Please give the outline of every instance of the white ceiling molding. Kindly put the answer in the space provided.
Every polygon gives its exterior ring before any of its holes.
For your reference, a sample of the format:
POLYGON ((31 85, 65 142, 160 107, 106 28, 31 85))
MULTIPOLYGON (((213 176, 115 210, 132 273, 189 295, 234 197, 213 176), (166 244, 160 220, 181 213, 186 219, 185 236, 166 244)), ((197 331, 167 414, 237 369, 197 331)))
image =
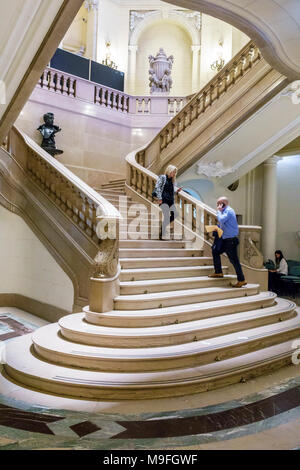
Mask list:
POLYGON ((231 24, 249 36, 259 47, 265 59, 277 70, 292 80, 300 77, 300 23, 299 0, 251 0, 168 0, 167 3, 184 7, 188 9, 201 11, 203 13, 213 16, 231 24))

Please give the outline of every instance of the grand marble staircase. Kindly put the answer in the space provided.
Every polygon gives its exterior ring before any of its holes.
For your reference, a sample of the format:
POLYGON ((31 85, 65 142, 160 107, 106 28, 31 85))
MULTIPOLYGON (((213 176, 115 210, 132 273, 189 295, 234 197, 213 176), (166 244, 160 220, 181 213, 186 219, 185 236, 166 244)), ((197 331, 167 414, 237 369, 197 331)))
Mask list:
MULTIPOLYGON (((290 363, 293 350, 293 339, 299 337, 300 331, 299 313, 292 301, 277 298, 272 292, 260 292, 259 284, 250 284, 240 289, 231 287, 234 276, 228 274, 228 267, 224 269, 225 275, 223 279, 212 279, 207 276, 213 271, 212 260, 197 249, 190 248, 185 240, 122 240, 120 244, 120 293, 114 299, 114 309, 102 314, 91 311, 87 305, 81 313, 64 316, 58 322, 39 329, 31 335, 18 338, 8 343, 5 368, 6 375, 18 383, 40 391, 76 397, 110 400, 156 398, 195 393, 246 380, 290 363)), ((124 181, 118 181, 100 188, 100 194, 117 206, 120 195, 124 196, 124 181)))

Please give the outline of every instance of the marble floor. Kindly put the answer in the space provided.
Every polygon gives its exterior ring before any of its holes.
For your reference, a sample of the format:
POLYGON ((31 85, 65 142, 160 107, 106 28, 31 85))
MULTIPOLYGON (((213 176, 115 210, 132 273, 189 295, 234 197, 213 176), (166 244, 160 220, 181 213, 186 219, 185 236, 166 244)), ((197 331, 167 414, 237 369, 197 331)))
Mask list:
MULTIPOLYGON (((0 449, 54 449, 153 450, 170 449, 185 450, 252 449, 300 449, 300 366, 293 365, 274 372, 269 375, 214 391, 188 396, 164 399, 115 402, 102 402, 81 400, 44 394, 21 387, 7 379, 1 370, 0 377, 0 449)), ((30 333, 47 322, 18 309, 1 307, 0 312, 0 346, 18 336, 30 333)))

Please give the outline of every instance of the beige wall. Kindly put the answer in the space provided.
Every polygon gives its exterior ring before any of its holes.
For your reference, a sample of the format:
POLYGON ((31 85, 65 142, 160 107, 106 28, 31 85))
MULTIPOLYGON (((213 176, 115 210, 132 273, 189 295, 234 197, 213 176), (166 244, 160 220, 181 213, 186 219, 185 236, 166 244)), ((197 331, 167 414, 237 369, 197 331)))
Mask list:
POLYGON ((126 74, 128 65, 128 53, 129 31, 129 8, 124 8, 109 0, 99 0, 99 11, 98 34, 98 62, 101 62, 106 57, 106 50, 105 43, 110 40, 111 44, 111 59, 115 62, 118 67, 118 69, 126 74))
POLYGON ((75 18, 72 24, 66 34, 62 42, 62 47, 67 50, 74 52, 79 51, 82 46, 86 49, 87 43, 87 25, 86 21, 87 17, 87 11, 83 4, 75 18))
POLYGON ((52 257, 39 240, 22 219, 17 215, 0 206, 0 259, 2 268, 0 275, 0 293, 13 293, 22 295, 36 300, 65 310, 72 311, 74 296, 74 291, 72 282, 52 257))
POLYGON ((173 85, 170 95, 181 96, 185 96, 190 94, 192 89, 192 62, 191 39, 187 33, 180 27, 166 21, 162 21, 150 27, 140 36, 138 44, 135 94, 139 95, 150 94, 149 83, 149 62, 148 57, 150 54, 156 56, 162 46, 167 56, 174 55, 174 61, 172 73, 173 85))
POLYGON ((203 15, 202 28, 201 66, 200 67, 200 88, 206 85, 207 82, 212 79, 216 72, 211 69, 211 65, 218 57, 218 44, 220 40, 223 42, 223 59, 227 62, 245 46, 249 40, 249 39, 246 35, 230 25, 222 21, 207 15, 203 15))

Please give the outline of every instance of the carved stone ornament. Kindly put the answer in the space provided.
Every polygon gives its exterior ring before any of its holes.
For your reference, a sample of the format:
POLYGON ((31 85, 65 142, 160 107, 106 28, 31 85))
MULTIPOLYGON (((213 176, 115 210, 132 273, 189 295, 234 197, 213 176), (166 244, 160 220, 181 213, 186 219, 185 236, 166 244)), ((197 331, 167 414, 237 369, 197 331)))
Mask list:
POLYGON ((241 230, 240 235, 241 250, 240 255, 242 263, 243 261, 247 265, 253 268, 260 269, 263 267, 263 256, 259 249, 260 239, 260 233, 253 231, 247 231, 241 230))
POLYGON ((176 13, 181 16, 183 16, 193 22, 195 26, 198 31, 201 31, 202 27, 202 15, 200 12, 192 11, 180 10, 176 10, 176 13))
POLYGON ((149 73, 149 79, 150 93, 169 93, 172 87, 172 83, 171 72, 173 66, 174 58, 171 54, 168 58, 162 47, 159 51, 155 57, 151 55, 148 57, 150 66, 149 73))
POLYGON ((230 168, 224 168, 223 163, 224 162, 218 161, 216 162, 212 162, 205 165, 206 164, 198 163, 197 165, 196 174, 199 175, 203 175, 207 177, 213 178, 222 177, 228 174, 233 173, 233 170, 230 168))
POLYGON ((94 272, 92 277, 99 278, 107 277, 109 278, 113 277, 117 274, 119 262, 118 252, 119 254, 118 245, 118 241, 116 240, 107 239, 102 241, 100 245, 100 249, 96 256, 94 260, 96 264, 94 272))

